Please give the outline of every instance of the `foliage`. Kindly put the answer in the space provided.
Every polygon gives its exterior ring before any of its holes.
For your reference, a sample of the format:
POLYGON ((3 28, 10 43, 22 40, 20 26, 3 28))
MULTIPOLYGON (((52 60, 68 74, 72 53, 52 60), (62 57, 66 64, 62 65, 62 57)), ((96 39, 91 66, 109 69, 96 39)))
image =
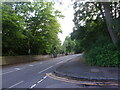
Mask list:
POLYGON ((75 40, 75 45, 74 52, 75 54, 82 53, 84 51, 82 47, 80 45, 80 40, 75 40))
POLYGON ((92 65, 102 66, 106 66, 109 67, 110 66, 114 67, 117 66, 115 67, 120 66, 120 62, 118 58, 118 55, 120 55, 120 51, 119 53, 117 49, 113 44, 107 44, 102 47, 95 47, 90 50, 91 51, 86 52, 85 57, 86 57, 86 61, 92 65))
POLYGON ((71 39, 68 35, 65 39, 64 43, 63 44, 63 48, 64 52, 63 50, 64 53, 69 53, 74 51, 75 47, 75 42, 76 41, 72 40, 71 39))
POLYGON ((57 36, 60 31, 61 33, 60 25, 57 20, 56 18, 58 17, 61 18, 63 17, 60 11, 54 9, 53 6, 54 4, 51 2, 3 2, 2 7, 2 17, 3 23, 2 21, 3 31, 3 36, 2 34, 3 41, 2 45, 3 51, 3 55, 26 55, 30 54, 28 53, 29 49, 31 54, 35 55, 40 54, 50 54, 52 50, 52 47, 53 45, 59 48, 60 41, 57 36))
POLYGON ((83 51, 85 55, 86 61, 93 65, 104 66, 118 66, 119 62, 118 61, 119 50, 118 52, 120 38, 119 37, 119 23, 120 13, 118 13, 118 4, 120 3, 114 3, 114 2, 107 4, 110 5, 111 9, 109 10, 111 15, 106 14, 109 16, 112 16, 112 21, 111 19, 112 27, 114 31, 110 32, 109 29, 108 22, 105 20, 109 18, 105 18, 106 16, 103 3, 93 2, 83 2, 83 3, 75 1, 74 6, 75 13, 74 14, 74 20, 73 20, 75 25, 71 34, 71 38, 76 41, 76 48, 79 48, 74 50, 76 51, 74 52, 79 52, 83 51), (115 31, 117 38, 118 36, 118 45, 115 46, 112 44, 113 40, 112 41, 113 37, 112 38, 110 34, 114 34, 115 31))

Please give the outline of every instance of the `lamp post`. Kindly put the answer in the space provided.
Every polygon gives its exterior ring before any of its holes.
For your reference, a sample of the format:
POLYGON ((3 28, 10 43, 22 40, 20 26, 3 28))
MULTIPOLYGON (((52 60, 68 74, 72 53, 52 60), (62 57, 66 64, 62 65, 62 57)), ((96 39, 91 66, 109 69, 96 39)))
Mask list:
POLYGON ((28 48, 29 59, 31 62, 30 52, 31 54, 30 43, 28 40, 28 44, 29 50, 28 48))

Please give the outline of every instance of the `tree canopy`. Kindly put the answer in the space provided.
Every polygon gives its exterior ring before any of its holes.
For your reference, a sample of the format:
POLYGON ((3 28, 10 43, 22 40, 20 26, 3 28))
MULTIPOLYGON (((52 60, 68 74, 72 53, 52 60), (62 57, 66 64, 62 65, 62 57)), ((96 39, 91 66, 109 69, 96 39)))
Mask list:
POLYGON ((74 6, 74 20, 73 20, 75 25, 71 34, 71 37, 74 41, 74 38, 77 42, 76 45, 78 48, 77 52, 78 51, 83 51, 87 62, 91 64, 91 65, 106 66, 118 66, 119 64, 118 56, 119 54, 118 47, 119 49, 120 33, 120 15, 119 11, 120 5, 119 7, 119 2, 81 2, 75 1, 74 6))
POLYGON ((69 54, 67 53, 74 52, 75 46, 75 41, 70 39, 72 38, 70 36, 66 36, 65 41, 64 41, 62 46, 63 48, 63 52, 69 54))
POLYGON ((26 55, 30 54, 28 52, 30 49, 30 53, 34 55, 43 54, 50 54, 53 46, 57 46, 60 44, 60 40, 58 38, 58 33, 61 32, 60 25, 58 22, 57 18, 62 18, 63 16, 60 11, 54 9, 53 5, 55 4, 51 2, 3 2, 2 5, 2 27, 3 32, 2 36, 3 40, 2 45, 3 51, 3 55, 26 55))

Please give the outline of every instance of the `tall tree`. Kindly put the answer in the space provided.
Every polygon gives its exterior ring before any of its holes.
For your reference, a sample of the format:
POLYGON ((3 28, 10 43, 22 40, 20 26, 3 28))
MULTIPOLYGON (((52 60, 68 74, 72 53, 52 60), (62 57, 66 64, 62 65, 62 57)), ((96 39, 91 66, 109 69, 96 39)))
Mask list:
MULTIPOLYGON (((110 3, 106 2, 103 2, 103 4, 105 11, 105 18, 107 25, 109 33, 114 44, 116 44, 117 40, 117 35, 113 27, 113 23, 112 25, 113 19, 111 13, 110 3)), ((116 12, 114 13, 116 14, 116 12)), ((116 15, 114 16, 116 17, 116 15)))
MULTIPOLYGON (((76 1, 74 4, 74 9, 75 11, 74 16, 74 20, 73 20, 75 25, 71 34, 72 39, 75 39, 76 43, 77 48, 78 46, 79 51, 83 50, 84 52, 85 60, 92 65, 105 66, 117 66, 119 65, 119 61, 118 58, 119 52, 115 45, 117 44, 117 39, 120 41, 120 38, 118 38, 116 38, 120 36, 120 18, 119 11, 118 6, 119 8, 119 3, 117 2, 110 2, 112 3, 107 2, 103 3, 99 2, 100 3, 92 2, 87 2, 81 3, 76 1)), ((76 51, 78 52, 77 49, 76 51)))
POLYGON ((58 37, 58 33, 61 32, 60 25, 57 20, 57 17, 61 18, 62 16, 61 12, 54 9, 53 5, 55 5, 51 2, 12 2, 5 2, 2 7, 3 11, 2 16, 3 14, 3 24, 2 22, 3 28, 3 55, 27 55, 29 50, 30 52, 31 50, 31 54, 48 54, 50 53, 52 49, 52 45, 56 45, 56 47, 59 43, 58 37))

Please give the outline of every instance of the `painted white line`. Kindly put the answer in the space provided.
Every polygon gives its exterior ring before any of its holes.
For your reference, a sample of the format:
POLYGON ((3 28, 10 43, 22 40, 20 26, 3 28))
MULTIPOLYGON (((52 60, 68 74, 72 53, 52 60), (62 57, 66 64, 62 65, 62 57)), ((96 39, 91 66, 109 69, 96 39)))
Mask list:
POLYGON ((63 63, 64 62, 68 62, 66 61, 70 60, 74 58, 70 58, 64 61, 58 62, 57 64, 63 63))
POLYGON ((36 84, 34 84, 29 88, 32 88, 36 86, 36 84))
POLYGON ((38 83, 42 82, 43 80, 47 78, 47 76, 44 76, 46 77, 42 77, 44 78, 40 80, 37 82, 37 84, 33 84, 30 88, 31 89, 35 87, 38 83))
POLYGON ((39 63, 42 64, 42 62, 39 63))
MULTIPOLYGON (((15 68, 15 70, 7 72, 0 74, 1 75, 6 74, 17 71, 23 69, 27 68, 25 67, 23 68, 15 68)), ((39 74, 53 67, 53 66, 51 66, 47 68, 40 72, 39 73, 39 74)), ((54 66, 58 64, 65 62, 66 62, 66 60, 64 61, 58 62, 58 63, 54 65, 54 66)), ((67 61, 71 59, 74 59, 72 58, 68 59, 67 60, 67 61)), ((35 66, 33 65, 29 64, 31 65, 28 66, 35 66)), ((42 62, 39 63, 42 64, 42 62)), ((58 59, 59 59, 59 58, 58 57, 58 59)), ((37 65, 38 65, 38 64, 37 63, 37 65)))
MULTIPOLYGON (((14 68, 16 70, 5 72, 4 73, 0 74, 1 75, 7 74, 12 72, 15 72, 15 71, 21 70, 21 68, 14 68)), ((22 69, 23 69, 23 68, 22 69)))
POLYGON ((1 75, 9 73, 16 71, 18 70, 14 70, 12 71, 11 71, 0 74, 1 75))
POLYGON ((25 81, 21 81, 9 87, 8 86, 8 90, 10 88, 12 88, 24 82, 25 81))
POLYGON ((47 68, 37 73, 39 73, 39 74, 53 67, 54 66, 51 66, 47 68))
MULTIPOLYGON (((58 63, 45 69, 37 73, 39 73, 39 74, 49 69, 58 64, 65 62, 66 61, 62 61, 58 63)), ((66 59, 69 60, 71 59, 66 59)))
POLYGON ((28 65, 31 66, 35 66, 33 65, 28 65))
POLYGON ((56 64, 59 64, 65 62, 63 61, 60 62, 56 64))
POLYGON ((69 60, 74 59, 72 58, 68 58, 70 59, 66 59, 69 60))
POLYGON ((44 78, 40 80, 36 83, 41 83, 43 80, 47 78, 47 76, 46 76, 44 77, 42 77, 44 78))
POLYGON ((39 83, 43 81, 43 79, 42 79, 37 82, 38 83, 39 83))
MULTIPOLYGON (((10 71, 2 73, 0 73, 0 75, 7 74, 13 72, 20 70, 27 68, 27 66, 26 66, 22 68, 14 68, 15 70, 10 71)), ((31 66, 35 66, 33 65, 28 65, 31 66)))
POLYGON ((44 79, 48 77, 46 76, 44 77, 42 78, 44 79))
POLYGON ((17 70, 22 70, 19 68, 14 68, 17 70))

